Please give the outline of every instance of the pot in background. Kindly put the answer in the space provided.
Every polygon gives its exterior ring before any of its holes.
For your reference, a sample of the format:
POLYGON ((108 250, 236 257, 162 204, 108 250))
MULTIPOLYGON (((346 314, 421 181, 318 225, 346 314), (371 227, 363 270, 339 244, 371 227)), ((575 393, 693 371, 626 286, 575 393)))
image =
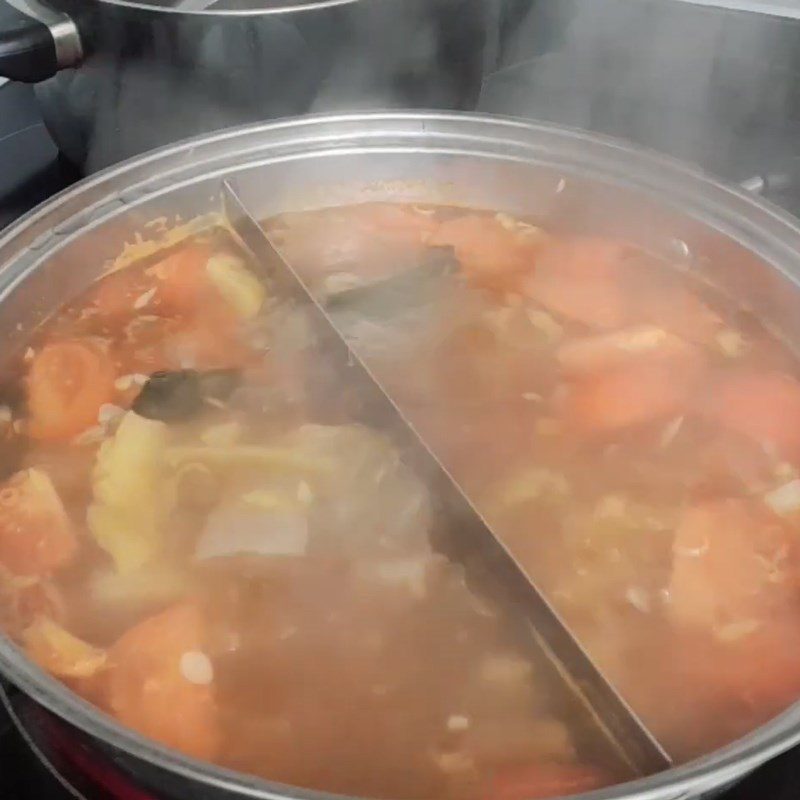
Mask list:
POLYGON ((395 107, 468 110, 475 108, 487 63, 494 57, 498 0, 175 0, 0 0, 20 11, 16 27, 0 32, 0 75, 37 84, 36 91, 46 123, 61 152, 82 171, 91 172, 141 152, 191 136, 241 124, 313 112, 395 107))
MULTIPOLYGON (((733 297, 746 298, 749 307, 791 343, 800 341, 800 228, 792 217, 743 191, 726 187, 681 164, 610 139, 557 127, 468 115, 386 113, 312 118, 242 128, 172 146, 91 177, 27 215, 0 235, 0 331, 7 358, 26 342, 32 328, 103 271, 103 265, 150 220, 180 214, 184 220, 217 208, 221 180, 230 180, 255 216, 369 200, 447 203, 535 216, 551 229, 622 237, 704 275, 733 297)), ((88 766, 125 783, 130 791, 119 796, 139 800, 325 798, 331 796, 270 783, 189 759, 132 733, 40 671, 7 639, 0 635, 0 672, 29 697, 21 722, 33 742, 63 768, 85 773, 88 766)), ((800 703, 723 749, 670 770, 590 794, 594 800, 687 800, 715 792, 800 740, 800 703)))

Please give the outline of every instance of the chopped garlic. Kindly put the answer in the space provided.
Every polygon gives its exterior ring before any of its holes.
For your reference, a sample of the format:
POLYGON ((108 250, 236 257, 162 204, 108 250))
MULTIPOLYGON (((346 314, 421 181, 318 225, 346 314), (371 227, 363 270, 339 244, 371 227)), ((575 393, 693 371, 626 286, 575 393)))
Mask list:
POLYGON ((710 549, 710 543, 707 538, 704 538, 702 543, 697 547, 673 547, 673 553, 676 555, 686 557, 701 557, 707 553, 710 549))
POLYGON ((143 386, 148 380, 148 376, 143 374, 132 373, 130 374, 123 375, 116 379, 115 383, 115 387, 118 391, 123 392, 127 391, 135 386, 143 386))
POLYGON ((79 446, 87 446, 101 442, 105 439, 107 432, 103 426, 98 425, 90 428, 84 431, 72 438, 71 443, 79 446))
POLYGON ((206 428, 200 436, 201 441, 205 444, 212 447, 222 447, 235 445, 240 441, 243 430, 240 422, 233 420, 228 422, 206 428))
POLYGON ((517 684, 529 679, 532 674, 532 666, 529 661, 517 656, 500 654, 487 656, 481 664, 480 673, 483 680, 489 683, 504 684, 517 684))
POLYGON ((742 334, 735 330, 731 329, 725 329, 716 334, 715 340, 722 354, 730 358, 738 358, 745 354, 749 348, 748 344, 742 334))
POLYGON ((98 424, 104 427, 121 418, 125 413, 125 409, 116 405, 108 403, 103 403, 98 410, 98 424))
POLYGON ((717 640, 723 642, 734 642, 739 640, 754 633, 761 625, 760 621, 752 620, 742 620, 725 624, 714 628, 714 635, 717 640))
POLYGON ((517 224, 517 220, 507 214, 503 213, 496 213, 495 216, 496 221, 504 228, 508 230, 514 230, 517 224))
POLYGON ((13 417, 12 411, 10 407, 6 405, 0 405, 0 424, 11 424, 13 417))
POLYGON ((679 416, 670 421, 663 430, 659 438, 659 447, 663 449, 669 446, 675 439, 680 430, 683 425, 685 418, 684 416, 679 416))
POLYGON ((650 597, 646 591, 640 587, 629 587, 625 593, 625 598, 634 608, 643 613, 648 613, 651 609, 650 597))
POLYGON ((183 677, 189 682, 196 685, 208 685, 212 683, 214 676, 213 666, 210 660, 206 654, 200 651, 187 651, 181 656, 180 663, 180 671, 183 677))
POLYGON ((466 731, 470 725, 470 721, 468 717, 463 715, 451 715, 447 720, 446 725, 447 729, 454 732, 466 731))
POLYGON ((563 326, 559 323, 548 313, 539 309, 527 308, 526 315, 532 326, 538 331, 543 334, 548 342, 555 342, 559 340, 563 337, 564 331, 563 326))
POLYGON ((797 513, 800 509, 800 479, 797 478, 765 494, 764 500, 771 510, 781 516, 788 516, 797 513))
POLYGON ((154 287, 145 292, 136 299, 132 307, 136 310, 140 310, 146 307, 153 299, 158 287, 154 287))
POLYGON ((32 347, 28 347, 24 353, 23 360, 27 362, 32 361, 35 357, 35 352, 32 347))
POLYGON ((521 394, 521 398, 525 400, 531 402, 542 402, 544 398, 543 398, 541 394, 534 392, 526 392, 521 394))
POLYGON ((619 348, 627 352, 636 353, 646 352, 656 348, 663 343, 669 338, 669 334, 664 329, 652 326, 646 326, 629 331, 625 336, 619 337, 619 348))

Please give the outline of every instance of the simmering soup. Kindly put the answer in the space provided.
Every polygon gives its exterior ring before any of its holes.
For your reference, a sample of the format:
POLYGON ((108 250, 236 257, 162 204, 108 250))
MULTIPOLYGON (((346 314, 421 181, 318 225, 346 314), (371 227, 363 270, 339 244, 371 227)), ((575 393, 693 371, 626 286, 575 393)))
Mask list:
POLYGON ((558 702, 558 691, 496 604, 473 588, 468 575, 431 546, 438 526, 428 488, 383 433, 359 423, 340 376, 326 376, 324 354, 303 311, 271 296, 225 233, 218 229, 105 276, 44 324, 20 356, 18 381, 9 380, 3 410, 3 485, 0 489, 0 621, 36 663, 135 731, 197 758, 294 785, 359 796, 417 798, 543 797, 594 788, 617 778, 611 765, 588 764, 585 745, 593 735, 558 702))
MULTIPOLYGON (((361 424, 342 376, 327 374, 325 355, 303 313, 271 296, 222 230, 192 238, 103 278, 37 330, 5 387, 2 448, 5 482, 0 490, 0 621, 36 662, 124 724, 186 754, 294 785, 359 796, 512 800, 578 793, 622 778, 583 747, 587 733, 569 714, 501 610, 434 546, 437 525, 428 488, 381 431, 361 424)), ((794 357, 757 321, 682 270, 619 240, 557 236, 509 215, 444 207, 375 203, 278 216, 263 223, 406 414, 567 621, 598 664, 678 761, 712 749, 766 720, 800 694, 800 590, 797 546, 800 518, 800 384, 794 357)))
POLYGON ((621 241, 549 234, 527 219, 458 209, 373 204, 282 216, 266 223, 289 257, 329 300, 341 323, 415 423, 604 670, 676 760, 691 758, 728 742, 770 718, 800 696, 800 474, 800 385, 796 357, 756 319, 687 272, 621 241), (409 265, 426 265, 386 309, 387 280, 366 297, 346 288, 382 278, 409 265), (435 261, 453 256, 458 273, 437 283, 435 261))

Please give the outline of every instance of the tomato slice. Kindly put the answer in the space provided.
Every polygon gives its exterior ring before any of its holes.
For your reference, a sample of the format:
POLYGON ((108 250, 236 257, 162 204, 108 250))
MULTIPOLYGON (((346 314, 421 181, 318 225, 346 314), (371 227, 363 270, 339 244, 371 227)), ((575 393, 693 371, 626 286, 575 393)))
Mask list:
POLYGON ((63 440, 71 438, 97 423, 99 408, 114 398, 115 371, 111 359, 90 341, 66 340, 45 345, 34 357, 27 379, 29 423, 28 432, 34 439, 63 440))
POLYGON ((533 764, 504 769, 494 774, 484 800, 535 800, 573 795, 600 788, 611 782, 610 776, 591 766, 587 765, 542 762, 533 764))
POLYGON ((45 576, 64 566, 71 561, 77 549, 77 541, 66 513, 49 477, 39 469, 29 469, 15 474, 0 489, 0 565, 13 574, 23 576, 45 576))
POLYGON ((101 317, 108 319, 124 317, 133 313, 136 301, 147 289, 147 282, 140 269, 130 267, 115 271, 101 277, 94 287, 91 296, 91 303, 101 317))
POLYGON ((220 743, 213 683, 191 681, 180 667, 187 653, 190 658, 202 658, 206 625, 196 605, 186 603, 171 608, 142 622, 122 636, 109 651, 110 670, 107 687, 108 703, 113 714, 122 722, 140 733, 197 758, 212 759, 218 751, 220 743))
POLYGON ((505 291, 518 291, 521 278, 533 271, 537 256, 546 238, 537 228, 507 228, 494 216, 472 214, 445 221, 427 242, 433 246, 452 246, 464 272, 472 283, 483 288, 505 291))
POLYGON ((562 413, 566 426, 581 435, 611 433, 651 422, 680 412, 685 408, 698 374, 699 364, 691 359, 679 364, 669 361, 639 362, 580 379, 571 384, 562 407, 562 413))
POLYGON ((760 372, 743 370, 727 374, 713 386, 704 405, 706 415, 762 444, 767 443, 776 447, 786 456, 800 455, 800 383, 794 378, 778 372, 760 372))
POLYGON ((793 587, 782 587, 778 579, 784 566, 778 560, 789 552, 791 541, 779 522, 747 500, 728 498, 697 503, 686 510, 676 531, 673 546, 673 564, 669 590, 669 615, 674 622, 688 627, 724 631, 724 624, 741 621, 758 626, 768 609, 793 587))
POLYGON ((634 250, 624 242, 597 238, 585 237, 551 242, 539 255, 534 273, 524 283, 524 292, 550 310, 568 319, 593 327, 608 329, 618 328, 627 323, 627 299, 623 285, 624 268, 621 263, 634 250))
POLYGON ((145 271, 151 279, 155 292, 153 299, 154 306, 160 314, 167 316, 182 315, 194 315, 221 301, 210 280, 206 268, 207 263, 213 252, 210 246, 201 244, 193 244, 184 246, 145 271))
POLYGON ((649 359, 680 359, 691 356, 692 345, 664 329, 653 325, 639 325, 611 332, 595 334, 565 341, 558 347, 556 355, 560 368, 566 375, 579 376, 618 367, 637 360, 641 360, 645 356, 649 359))
POLYGON ((683 285, 684 279, 679 273, 625 242, 594 237, 580 237, 550 242, 538 256, 535 273, 525 280, 524 293, 557 314, 590 327, 609 330, 634 325, 656 325, 692 342, 708 344, 720 329, 722 321, 692 290, 683 285))

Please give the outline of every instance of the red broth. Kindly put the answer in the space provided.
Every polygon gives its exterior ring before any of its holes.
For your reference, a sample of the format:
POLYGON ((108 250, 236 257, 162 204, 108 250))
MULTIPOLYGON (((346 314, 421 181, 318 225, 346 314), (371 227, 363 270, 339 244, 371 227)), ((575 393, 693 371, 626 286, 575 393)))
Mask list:
POLYGON ((222 231, 212 231, 102 278, 39 330, 19 360, 20 379, 6 382, 2 431, 4 482, 0 488, 0 622, 38 664, 125 725, 183 753, 283 783, 357 796, 423 798, 546 797, 613 782, 614 770, 587 761, 587 731, 554 700, 556 693, 498 607, 471 587, 462 567, 438 554, 430 542, 436 530, 428 489, 381 432, 359 425, 339 384, 322 381, 324 358, 302 313, 271 298, 222 231))
POLYGON ((323 291, 375 277, 389 266, 423 260, 435 248, 448 248, 458 262, 459 276, 434 312, 399 312, 393 322, 377 319, 368 306, 339 315, 342 323, 415 422, 594 657, 677 761, 694 757, 733 740, 783 710, 800 695, 800 538, 800 382, 796 358, 757 320, 684 271, 619 240, 551 235, 528 221, 490 212, 374 204, 280 217, 266 223, 289 256, 323 291), (345 239, 341 229, 360 232, 345 239))
MULTIPOLYGON (((173 748, 229 767, 295 785, 361 796, 514 800, 576 793, 613 781, 612 773, 588 761, 578 731, 492 604, 469 586, 462 569, 434 552, 428 489, 381 434, 358 424, 346 394, 325 376, 325 358, 301 315, 270 298, 223 234, 213 231, 102 279, 43 326, 20 359, 20 378, 5 387, 2 440, 6 480, 0 492, 0 621, 38 663, 123 723, 173 748)), ((415 424, 565 617, 593 657, 679 761, 734 739, 791 703, 800 691, 800 654, 797 531, 800 508, 800 386, 793 357, 763 327, 679 270, 621 241, 553 236, 527 221, 489 212, 376 203, 275 217, 264 224, 415 424)))

